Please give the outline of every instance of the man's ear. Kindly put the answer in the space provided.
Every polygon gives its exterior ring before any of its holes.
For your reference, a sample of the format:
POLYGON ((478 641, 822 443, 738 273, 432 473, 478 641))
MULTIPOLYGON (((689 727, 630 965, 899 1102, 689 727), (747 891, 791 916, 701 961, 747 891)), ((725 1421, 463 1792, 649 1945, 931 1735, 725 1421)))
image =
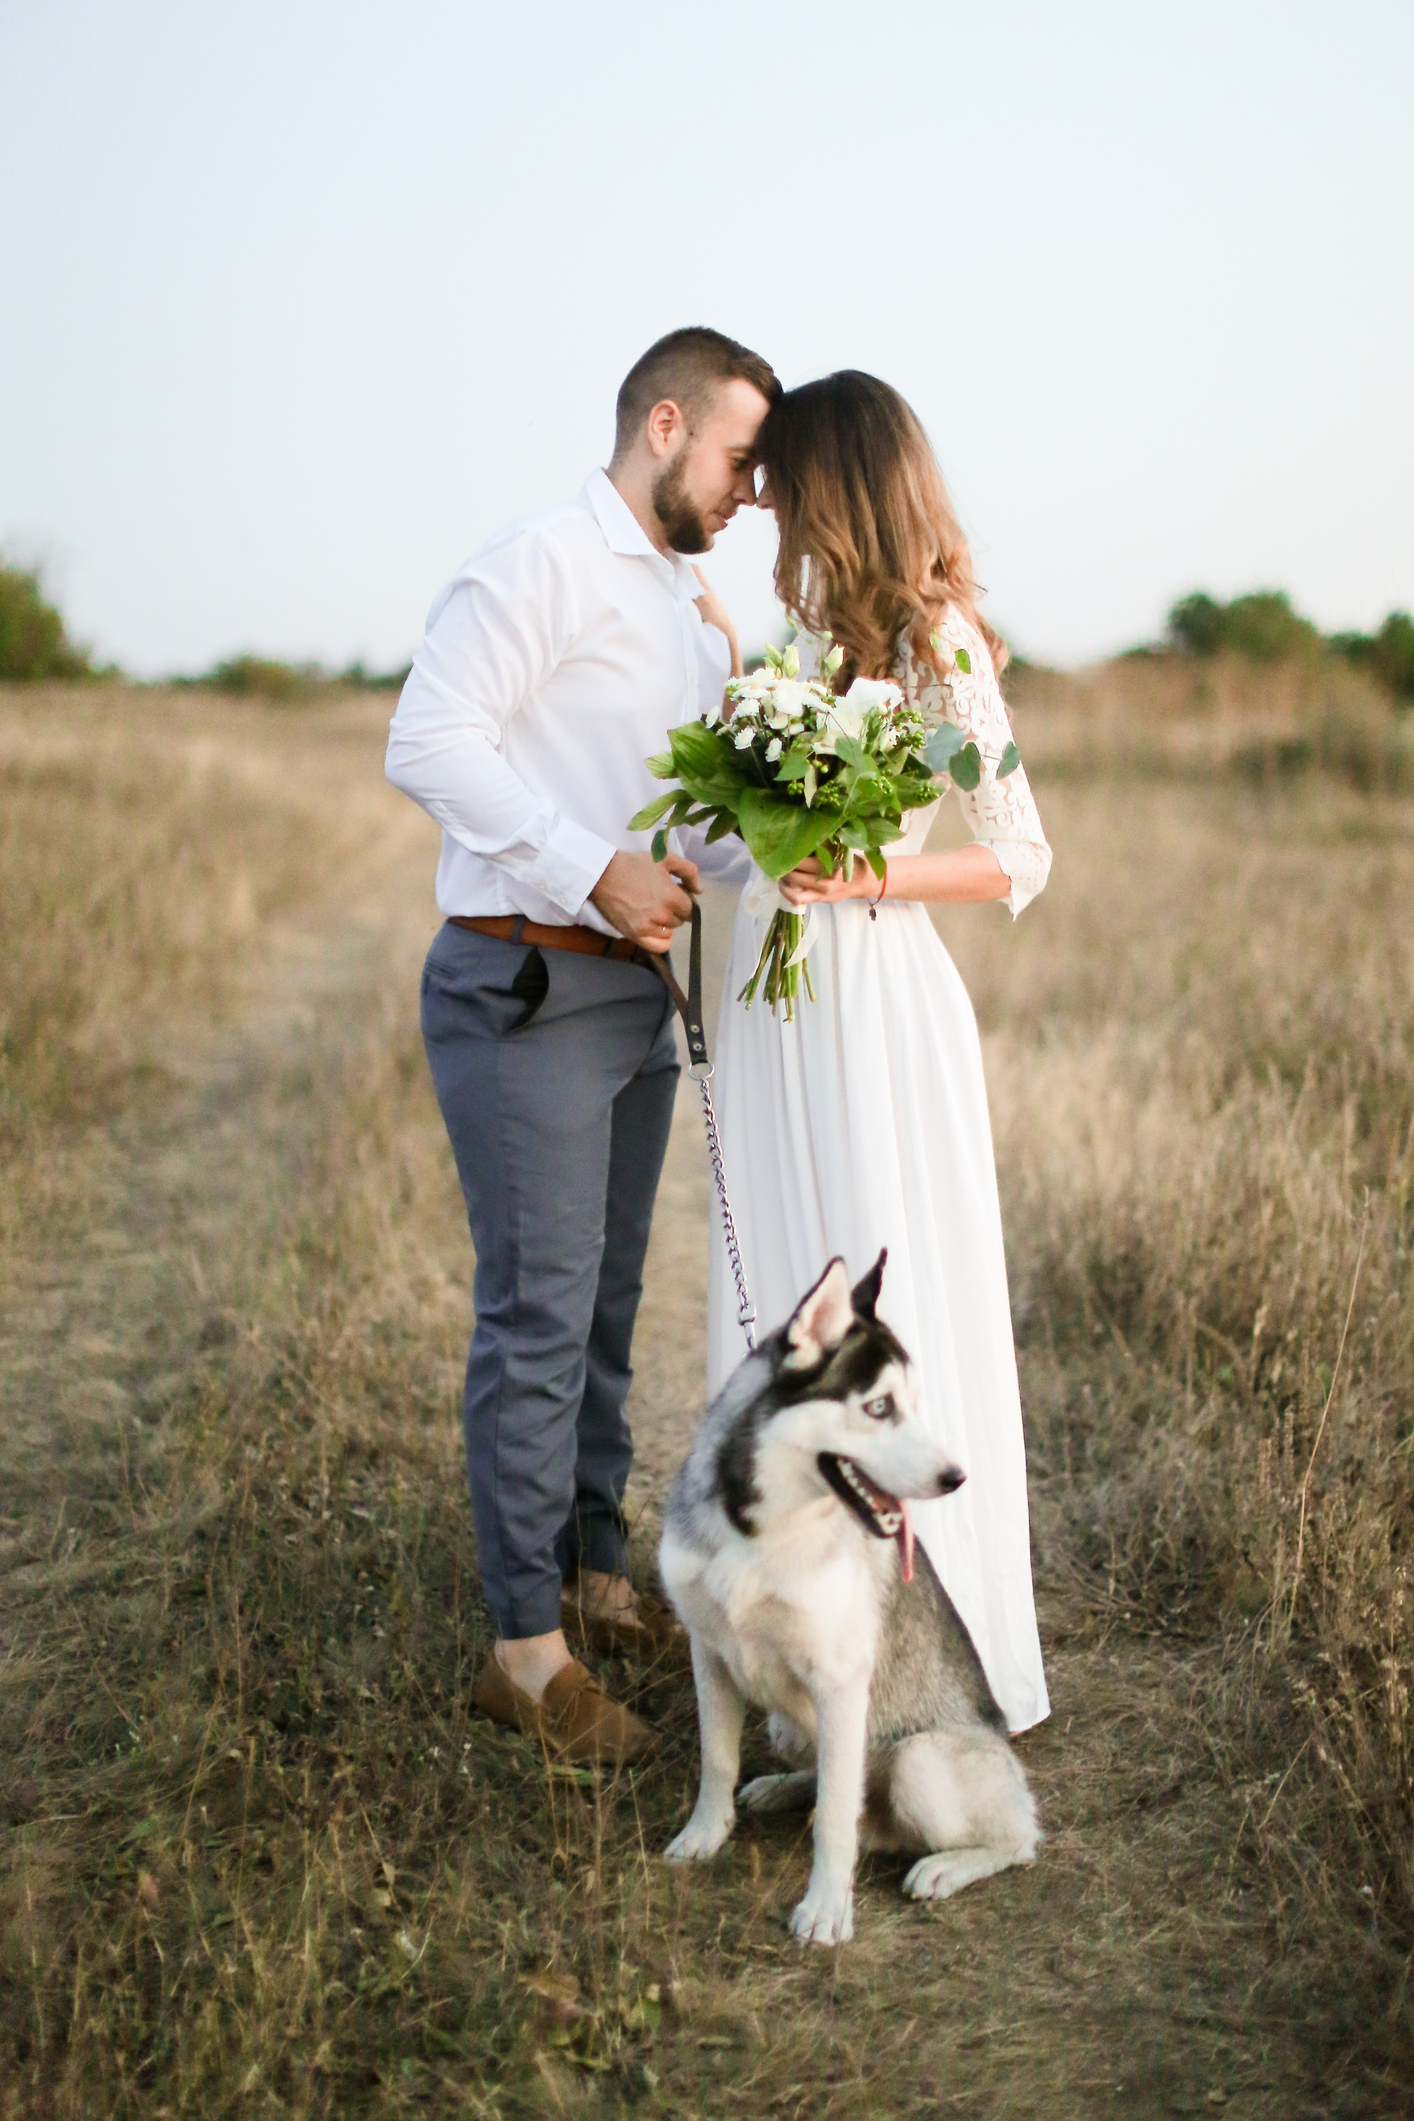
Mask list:
POLYGON ((872 1321, 875 1317, 877 1304, 881 1289, 884 1269, 887 1257, 886 1246, 880 1252, 874 1265, 855 1287, 852 1294, 853 1309, 862 1317, 872 1321))
POLYGON ((785 1367, 793 1369, 811 1368, 843 1341, 853 1316, 853 1307, 843 1260, 837 1257, 831 1261, 820 1279, 801 1301, 786 1327, 785 1335, 789 1352, 785 1359, 785 1367))
POLYGON ((663 457, 670 454, 686 430, 686 421, 676 401, 666 398, 656 403, 647 414, 646 433, 650 452, 657 457, 663 457))

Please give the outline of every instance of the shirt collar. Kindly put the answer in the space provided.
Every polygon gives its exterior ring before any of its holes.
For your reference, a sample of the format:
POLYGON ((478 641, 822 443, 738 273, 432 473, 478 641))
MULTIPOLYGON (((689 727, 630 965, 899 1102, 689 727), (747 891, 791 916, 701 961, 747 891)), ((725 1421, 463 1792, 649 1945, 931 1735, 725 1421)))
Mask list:
POLYGON ((690 564, 683 555, 674 552, 662 553, 652 542, 604 470, 595 468, 586 480, 581 496, 597 519, 611 552, 623 556, 645 557, 670 569, 680 598, 695 599, 703 593, 690 564))

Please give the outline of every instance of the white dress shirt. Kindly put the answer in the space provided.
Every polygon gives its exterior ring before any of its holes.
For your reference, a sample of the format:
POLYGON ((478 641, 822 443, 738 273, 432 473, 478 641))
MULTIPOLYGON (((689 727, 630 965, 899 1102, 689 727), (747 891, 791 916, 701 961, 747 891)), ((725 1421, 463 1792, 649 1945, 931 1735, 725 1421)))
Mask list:
POLYGON ((519 914, 549 924, 582 923, 608 934, 615 931, 588 898, 615 851, 648 848, 652 833, 629 834, 626 821, 663 787, 646 772, 645 757, 666 748, 666 732, 720 697, 731 667, 726 636, 702 622, 694 600, 703 593, 687 559, 657 551, 603 470, 595 470, 574 501, 496 532, 439 593, 391 725, 385 772, 443 827, 435 893, 443 915, 519 914))

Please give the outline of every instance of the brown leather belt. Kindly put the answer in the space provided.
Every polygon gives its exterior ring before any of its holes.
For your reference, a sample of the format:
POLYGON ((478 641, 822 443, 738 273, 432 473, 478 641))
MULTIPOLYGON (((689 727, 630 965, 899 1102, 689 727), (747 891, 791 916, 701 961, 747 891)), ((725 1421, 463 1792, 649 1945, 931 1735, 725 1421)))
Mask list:
MULTIPOLYGON (((555 949, 619 960, 632 960, 640 955, 638 946, 630 939, 606 935, 583 925, 548 925, 536 923, 519 916, 489 917, 447 916, 450 924, 481 934, 530 946, 555 949)), ((645 963, 650 961, 650 953, 640 953, 645 963)))
POLYGON ((630 939, 607 936, 579 924, 559 926, 537 924, 521 916, 481 917, 447 916, 450 925, 529 947, 549 948, 639 964, 656 974, 664 983, 683 1022, 692 1068, 710 1074, 701 1000, 702 970, 702 934, 700 902, 695 897, 692 906, 689 988, 685 994, 676 979, 667 955, 647 952, 630 939))

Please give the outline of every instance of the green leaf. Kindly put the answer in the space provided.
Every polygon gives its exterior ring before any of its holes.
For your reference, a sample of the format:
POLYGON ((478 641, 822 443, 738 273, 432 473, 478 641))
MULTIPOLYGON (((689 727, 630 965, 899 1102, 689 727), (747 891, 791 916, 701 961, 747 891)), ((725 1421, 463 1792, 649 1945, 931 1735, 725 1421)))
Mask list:
POLYGON ((765 791, 749 789, 742 793, 739 809, 739 828, 754 859, 769 878, 778 880, 814 852, 829 835, 832 821, 827 815, 805 809, 765 791))
POLYGON ((678 726, 669 732, 675 771, 678 777, 696 798, 709 801, 713 791, 736 788, 747 784, 745 770, 737 764, 737 757, 730 741, 698 722, 678 726))
POLYGON ((807 746, 796 745, 784 755, 778 765, 776 777, 778 781, 788 782, 802 779, 810 762, 812 754, 807 746))
POLYGON ((645 762, 648 770, 655 778, 668 779, 677 777, 672 751, 651 755, 645 762))
POLYGON ((961 729, 948 722, 943 722, 928 736, 923 755, 930 772, 936 775, 951 771, 952 758, 963 748, 967 741, 961 729))
POLYGON ((977 789, 981 776, 981 755, 975 743, 967 742, 954 756, 949 769, 953 782, 960 789, 967 792, 977 789))
POLYGON ((671 790, 652 801, 636 813, 630 821, 627 829, 635 832, 647 829, 654 824, 678 801, 679 791, 671 790))
POLYGON ((969 653, 966 649, 961 648, 956 651, 955 658, 956 667, 966 674, 971 674, 972 667, 969 653))
POLYGON ((1021 764, 1021 755, 1017 744, 1013 740, 1008 742, 999 760, 996 772, 996 779, 1006 778, 1021 764))
POLYGON ((836 742, 836 753, 843 763, 860 771, 872 771, 872 764, 860 740, 841 735, 836 742))
POLYGON ((651 851, 652 859, 656 862, 661 862, 665 857, 667 850, 667 836, 666 831, 660 828, 654 835, 651 845, 651 851))
POLYGON ((705 844, 713 844, 736 829, 736 818, 734 812, 723 805, 716 812, 715 817, 705 836, 705 844))

